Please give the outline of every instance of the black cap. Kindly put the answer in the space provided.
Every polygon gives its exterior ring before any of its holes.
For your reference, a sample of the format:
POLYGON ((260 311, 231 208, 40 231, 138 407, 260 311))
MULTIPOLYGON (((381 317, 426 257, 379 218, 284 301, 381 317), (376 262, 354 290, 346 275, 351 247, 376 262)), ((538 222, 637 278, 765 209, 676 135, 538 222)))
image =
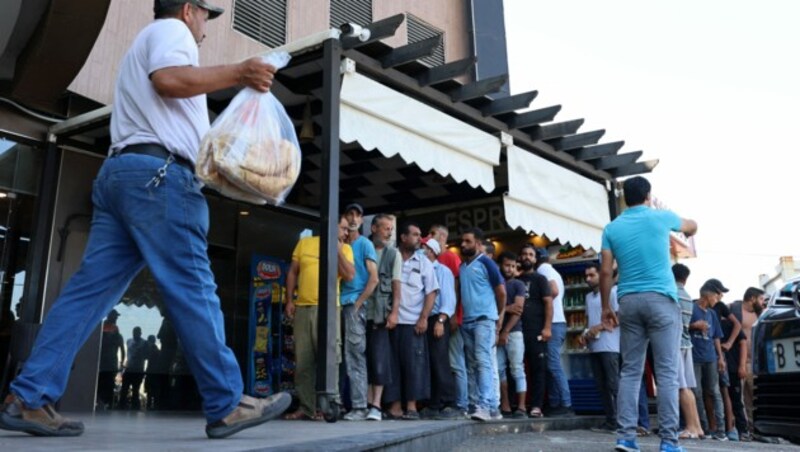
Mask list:
POLYGON ((537 260, 549 258, 549 253, 547 249, 542 247, 543 248, 535 248, 535 252, 536 258, 537 260))
POLYGON ((191 4, 208 11, 209 15, 209 19, 214 19, 220 16, 224 11, 224 9, 210 4, 204 0, 154 0, 154 9, 156 13, 167 7, 180 5, 186 3, 191 4))
POLYGON ((717 279, 712 278, 706 281, 701 288, 701 292, 707 291, 711 291, 720 294, 729 292, 729 289, 727 288, 717 279))
POLYGON ((107 318, 118 318, 120 315, 117 310, 113 309, 112 309, 107 316, 107 318))
POLYGON ((344 212, 345 213, 349 212, 350 210, 354 210, 358 211, 360 215, 363 215, 364 211, 362 206, 360 204, 356 203, 350 203, 345 207, 344 212))

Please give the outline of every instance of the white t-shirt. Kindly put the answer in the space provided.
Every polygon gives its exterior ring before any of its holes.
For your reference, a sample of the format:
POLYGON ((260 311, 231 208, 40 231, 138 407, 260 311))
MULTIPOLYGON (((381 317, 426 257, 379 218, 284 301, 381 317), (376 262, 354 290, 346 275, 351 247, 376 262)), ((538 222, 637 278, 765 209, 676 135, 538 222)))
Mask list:
MULTIPOLYGON (((588 347, 590 351, 594 353, 601 352, 620 352, 620 329, 618 325, 611 331, 602 331, 597 339, 588 341, 588 347)), ((599 289, 597 293, 591 291, 586 294, 585 299, 586 303, 587 325, 590 328, 601 323, 602 319, 602 304, 599 289)), ((617 285, 611 287, 609 303, 614 312, 618 312, 619 308, 617 298, 617 285)))
POLYGON ((549 263, 543 263, 538 267, 537 272, 546 277, 550 281, 555 281, 558 288, 558 296, 554 297, 553 302, 553 314, 552 323, 566 323, 563 307, 564 285, 562 277, 554 267, 549 263))
POLYGON ((150 143, 161 144, 170 151, 195 163, 200 141, 209 128, 209 119, 205 94, 183 99, 165 98, 158 95, 150 79, 150 75, 159 69, 183 66, 199 66, 198 47, 187 25, 179 20, 171 18, 155 20, 141 31, 124 57, 116 82, 111 119, 111 152, 133 144, 150 143))

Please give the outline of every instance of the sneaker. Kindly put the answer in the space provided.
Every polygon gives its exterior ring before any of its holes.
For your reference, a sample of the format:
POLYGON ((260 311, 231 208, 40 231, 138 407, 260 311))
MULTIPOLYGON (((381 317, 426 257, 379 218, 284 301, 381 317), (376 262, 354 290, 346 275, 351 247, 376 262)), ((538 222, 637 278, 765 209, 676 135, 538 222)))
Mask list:
POLYGON ((574 416, 575 414, 571 407, 565 407, 561 406, 553 408, 549 411, 549 416, 554 417, 567 417, 574 416))
POLYGON ((484 422, 491 420, 491 416, 488 410, 480 408, 476 408, 474 412, 470 415, 471 419, 484 422))
POLYGON ((734 429, 726 433, 726 435, 729 441, 732 441, 737 442, 740 440, 738 432, 736 429, 734 429))
POLYGON ((207 436, 212 439, 219 439, 228 437, 242 430, 262 424, 279 416, 288 409, 291 403, 291 396, 285 392, 281 392, 264 399, 243 395, 237 407, 222 420, 206 425, 206 432, 207 436))
POLYGON ((491 420, 501 420, 504 418, 500 410, 490 410, 490 416, 491 420))
POLYGON ((524 410, 518 409, 512 413, 511 418, 514 419, 525 419, 529 416, 527 414, 524 410))
POLYGON ((463 418, 463 413, 456 409, 450 407, 446 407, 440 411, 435 417, 435 419, 440 420, 455 420, 463 418))
POLYGON ((426 407, 419 411, 420 419, 426 420, 430 420, 435 419, 439 411, 439 410, 432 409, 428 407, 426 407))
POLYGON ((25 432, 35 436, 80 436, 84 430, 83 422, 71 420, 62 416, 49 404, 37 409, 32 409, 25 406, 21 399, 12 393, 5 398, 4 406, 0 415, 0 429, 25 432))
POLYGON ((662 452, 686 452, 686 449, 679 445, 673 445, 662 441, 660 445, 660 447, 659 451, 662 452))
POLYGON ((343 420, 350 421, 363 421, 367 419, 368 412, 367 409, 354 409, 349 412, 343 416, 343 420))
POLYGON ((712 435, 712 438, 721 442, 728 441, 728 437, 726 435, 723 431, 718 431, 712 435))
POLYGON ((640 452, 639 447, 635 440, 631 440, 617 439, 615 449, 615 451, 622 452, 640 452))
POLYGON ((377 421, 381 421, 382 419, 382 414, 381 410, 376 407, 372 406, 371 406, 368 411, 366 418, 366 420, 377 421))

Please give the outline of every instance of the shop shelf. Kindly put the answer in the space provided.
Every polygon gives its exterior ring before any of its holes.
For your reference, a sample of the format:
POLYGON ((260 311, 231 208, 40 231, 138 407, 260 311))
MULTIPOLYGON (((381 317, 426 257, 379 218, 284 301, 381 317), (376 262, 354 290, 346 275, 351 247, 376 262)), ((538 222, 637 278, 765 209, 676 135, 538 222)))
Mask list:
POLYGON ((598 256, 596 255, 592 257, 585 257, 587 258, 582 257, 562 259, 555 259, 551 261, 551 264, 555 266, 571 264, 586 263, 591 262, 595 262, 598 260, 598 256))
POLYGON ((569 349, 565 351, 568 354, 582 355, 586 355, 590 354, 588 349, 569 349))
POLYGON ((584 331, 585 327, 571 327, 567 329, 567 333, 580 333, 584 331))
POLYGON ((565 307, 564 310, 565 313, 576 312, 583 312, 585 311, 585 307, 586 306, 583 305, 579 306, 565 307))

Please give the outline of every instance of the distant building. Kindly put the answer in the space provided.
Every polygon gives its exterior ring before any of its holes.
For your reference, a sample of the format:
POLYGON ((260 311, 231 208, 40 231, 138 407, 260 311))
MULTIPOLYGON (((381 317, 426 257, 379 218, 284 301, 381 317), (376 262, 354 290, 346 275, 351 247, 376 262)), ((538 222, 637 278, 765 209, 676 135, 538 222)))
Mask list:
POLYGON ((775 269, 775 274, 761 274, 759 277, 759 283, 764 290, 768 293, 772 293, 780 289, 790 279, 796 276, 800 275, 800 259, 796 260, 793 256, 783 256, 779 258, 779 262, 775 269))

